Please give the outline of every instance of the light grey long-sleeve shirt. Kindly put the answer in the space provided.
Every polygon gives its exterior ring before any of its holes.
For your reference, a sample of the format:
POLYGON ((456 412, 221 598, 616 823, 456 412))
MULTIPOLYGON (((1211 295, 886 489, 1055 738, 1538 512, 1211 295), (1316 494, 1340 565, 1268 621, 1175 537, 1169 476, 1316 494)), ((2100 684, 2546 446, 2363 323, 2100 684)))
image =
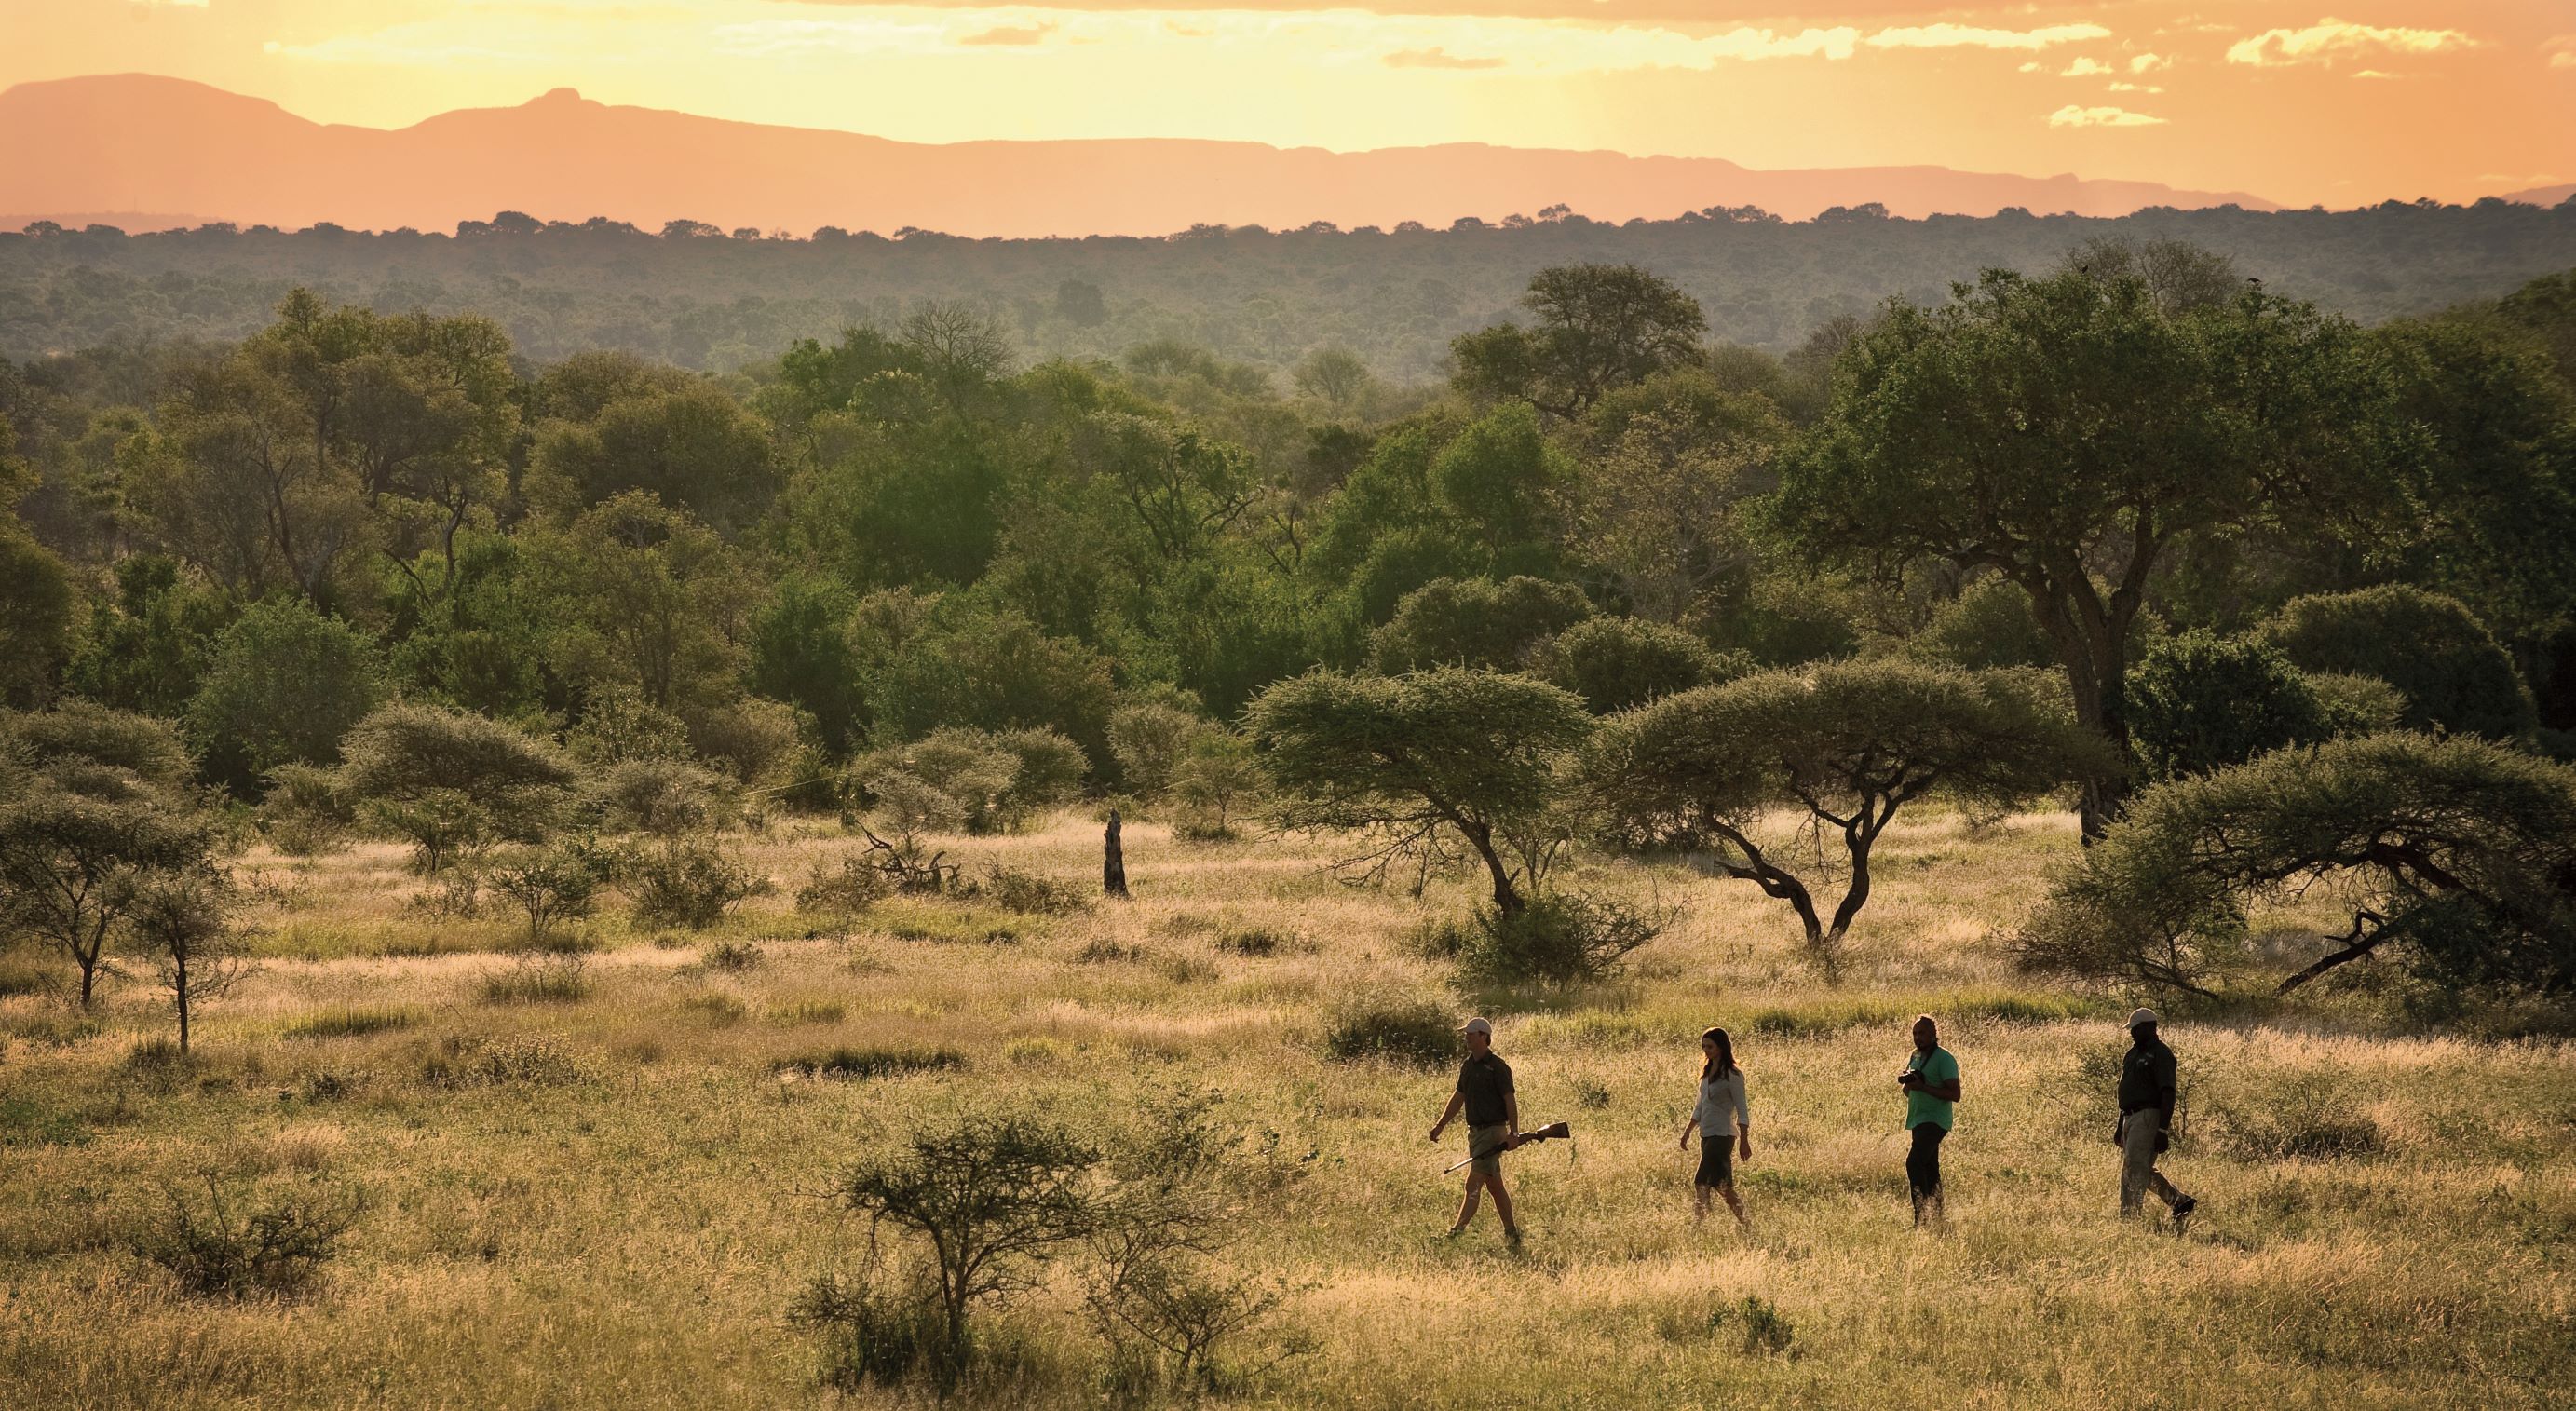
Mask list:
POLYGON ((1739 1123, 1749 1124, 1744 1074, 1738 1069, 1719 1077, 1702 1080, 1694 1113, 1704 1139, 1736 1136, 1739 1123))

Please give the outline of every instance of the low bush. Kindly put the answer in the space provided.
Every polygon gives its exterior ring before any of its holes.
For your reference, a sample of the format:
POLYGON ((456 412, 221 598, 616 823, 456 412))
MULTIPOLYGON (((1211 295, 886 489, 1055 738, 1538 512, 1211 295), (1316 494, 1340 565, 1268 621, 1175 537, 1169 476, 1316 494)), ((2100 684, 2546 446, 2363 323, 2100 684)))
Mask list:
POLYGON ((811 1078, 868 1079, 951 1069, 965 1066, 965 1056, 946 1048, 924 1049, 880 1047, 840 1047, 834 1049, 779 1059, 771 1065, 774 1072, 811 1078))
POLYGON ((420 1022, 423 1015, 420 1010, 406 1006, 343 1006, 309 1013, 289 1021, 282 1030, 283 1037, 298 1039, 316 1039, 354 1037, 408 1028, 420 1022))
POLYGON ((444 920, 470 920, 480 916, 483 899, 481 877, 472 870, 449 867, 435 874, 427 885, 409 899, 407 905, 424 916, 444 920))
POLYGON ((447 1036, 422 1067, 422 1081, 436 1088, 463 1089, 484 1086, 563 1086, 588 1078, 591 1069, 564 1042, 548 1035, 525 1035, 496 1038, 447 1036))
POLYGON ((298 1095, 307 1103, 317 1103, 341 1101, 353 1096, 366 1086, 368 1074, 361 1070, 332 1070, 326 1069, 307 1074, 297 1089, 298 1095))
POLYGON ((1268 958, 1285 954, 1307 953, 1315 949, 1314 943, 1305 936, 1292 932, 1257 927, 1224 932, 1217 937, 1214 943, 1219 950, 1247 958, 1268 958))
POLYGON ((1447 1006, 1429 999, 1411 1001, 1357 998, 1338 1004, 1328 1016, 1323 1045, 1328 1057, 1337 1061, 1382 1059, 1399 1063, 1435 1066, 1460 1058, 1462 1050, 1457 1031, 1458 1020, 1447 1006))
POLYGON ((1609 975, 1626 955, 1651 941, 1661 932, 1663 922, 1618 902, 1553 892, 1531 899, 1520 913, 1506 915, 1490 908, 1479 911, 1458 955, 1462 978, 1474 982, 1496 984, 1567 984, 1594 981, 1609 975))
POLYGON ((127 1069, 149 1075, 166 1074, 186 1065, 189 1057, 174 1039, 155 1037, 138 1042, 127 1054, 124 1061, 127 1069))
POLYGON ((654 845, 631 849, 621 860, 619 872, 639 920, 649 925, 672 925, 700 931, 711 926, 736 904, 767 889, 768 881, 716 844, 692 838, 671 838, 654 845))
POLYGON ((592 848, 575 843, 541 847, 513 847, 495 854, 478 868, 485 885, 527 919, 526 941, 533 946, 547 945, 562 924, 589 916, 609 869, 607 860, 592 848))
POLYGON ((2376 1121, 2361 1110, 2361 1099, 2353 1082, 2325 1069, 2308 1069, 2232 1089, 2213 1105, 2213 1117, 2231 1149, 2245 1157, 2263 1160, 2336 1160, 2372 1155, 2384 1148, 2384 1135, 2376 1121))
POLYGON ((586 998, 590 990, 586 956, 576 952, 534 952, 522 955, 506 967, 483 974, 482 989, 484 999, 497 1003, 574 1003, 586 998))
POLYGON ((833 864, 818 865, 794 896, 799 911, 855 917, 894 894, 895 880, 880 866, 863 856, 848 856, 833 864))
POLYGON ((1747 1356, 1787 1352, 1794 1337, 1794 1326, 1770 1301, 1748 1294, 1737 1303, 1719 1308, 1709 1318, 1712 1333, 1723 1332, 1731 1327, 1741 1329, 1743 1351, 1747 1356))
POLYGON ((1150 953, 1143 948, 1103 937, 1089 940, 1073 955, 1074 962, 1082 964, 1104 964, 1137 962, 1147 959, 1150 953))
POLYGON ((843 1395, 893 1386, 922 1375, 938 1379, 954 1375, 940 1360, 947 1354, 942 1310, 937 1295, 918 1278, 901 1278, 873 1266, 848 1274, 830 1270, 814 1278, 789 1306, 788 1323, 820 1343, 819 1381, 843 1395))
POLYGON ((211 1171, 204 1176, 204 1199, 200 1201, 193 1190, 173 1184, 163 1187, 164 1208, 128 1236, 133 1252, 170 1272, 189 1293, 236 1298, 254 1295, 288 1296, 306 1289, 362 1215, 366 1203, 361 1191, 308 1180, 263 1196, 229 1192, 211 1171))
POLYGON ((1072 914, 1088 909, 1091 903, 1087 891, 1078 885, 1030 872, 997 865, 991 867, 977 886, 983 899, 1007 910, 1036 915, 1072 914))
POLYGON ((763 962, 766 954, 759 945, 751 941, 727 940, 707 947, 704 952, 704 963, 711 969, 740 974, 758 968, 763 962))

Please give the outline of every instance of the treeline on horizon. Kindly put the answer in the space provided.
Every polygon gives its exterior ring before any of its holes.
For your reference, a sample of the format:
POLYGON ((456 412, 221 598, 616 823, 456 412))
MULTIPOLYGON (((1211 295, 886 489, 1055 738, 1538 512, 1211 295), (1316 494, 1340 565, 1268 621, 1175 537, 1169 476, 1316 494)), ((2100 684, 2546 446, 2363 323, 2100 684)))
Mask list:
POLYGON ((1892 218, 1872 204, 1788 223, 1752 207, 1706 209, 1663 221, 1597 222, 1559 207, 1495 224, 1467 217, 1445 229, 1197 228, 1163 237, 973 239, 907 228, 888 236, 826 228, 805 239, 676 219, 654 233, 617 221, 543 222, 512 212, 441 232, 209 227, 143 234, 37 225, 0 237, 0 354, 23 358, 112 344, 237 340, 254 334, 291 287, 384 312, 478 313, 498 321, 520 356, 540 363, 603 348, 710 372, 750 367, 800 338, 829 339, 853 323, 891 327, 925 301, 965 302, 1001 326, 1032 359, 1114 357, 1139 344, 1172 340, 1278 373, 1321 348, 1347 349, 1392 383, 1429 382, 1444 376, 1450 339, 1508 316, 1533 268, 1627 262, 1655 270, 1699 302, 1713 338, 1785 354, 1837 319, 1865 317, 1890 296, 1931 304, 1984 268, 2041 268, 2084 239, 2184 240, 2223 254, 2267 288, 2374 324, 2494 296, 2576 263, 2576 202, 2546 209, 2489 198, 2471 206, 2392 201, 2353 211, 2153 208, 2115 219, 2005 212, 1989 217, 1892 218))
MULTIPOLYGON (((2561 994, 2576 985, 2575 834, 2576 730, 2576 268, 2492 300, 2372 327, 2253 285, 2226 256, 2185 243, 2091 241, 2026 274, 1994 269, 1943 299, 1831 323, 1786 357, 1712 338, 1698 301, 1636 265, 1553 265, 1529 277, 1513 315, 1453 340, 1445 385, 1399 387, 1341 348, 1308 354, 1288 377, 1165 339, 1108 359, 1027 358, 986 309, 938 300, 715 376, 608 350, 532 362, 488 316, 376 312, 296 288, 238 344, 156 343, 0 364, 0 707, 0 781, 30 763, 11 739, 50 740, 62 816, 0 809, 45 851, 129 786, 126 742, 150 736, 155 791, 183 776, 286 845, 304 813, 412 837, 432 860, 504 812, 522 754, 559 752, 607 778, 678 767, 795 809, 882 809, 895 779, 967 825, 1076 796, 1153 799, 1194 779, 1224 822, 1305 731, 1327 805, 1351 805, 1352 773, 1450 749, 1471 785, 1601 729, 1637 746, 1614 805, 1638 829, 1717 828, 1821 788, 1909 796, 1925 779, 1819 784, 1800 770, 1902 760, 1941 719, 1972 720, 1981 758, 2058 720, 2095 762, 2048 767, 2079 799, 2097 857, 2193 866, 2199 798, 2228 838, 2245 836, 2221 784, 2276 803, 2284 746, 2334 746, 2338 785, 2269 837, 2302 847, 2349 825, 2377 851, 2244 858, 2240 890, 2361 865, 2419 887, 2386 830, 2425 826, 2445 915, 2474 917, 2476 973, 2561 994), (1776 737, 1790 762, 1780 783, 1741 758, 1747 740, 1776 737), (1374 745, 1345 759, 1332 733, 1356 719, 1374 745)), ((2144 872, 2101 878, 2100 916, 2178 892, 2144 872)), ((2213 895, 2188 924, 2225 930, 2235 902, 2213 895)), ((1486 841, 1498 907, 1513 901, 1509 867, 1486 841)), ((1486 835, 1436 806, 1422 828, 1486 835)), ((1367 798, 1447 786, 1438 769, 1367 798)))

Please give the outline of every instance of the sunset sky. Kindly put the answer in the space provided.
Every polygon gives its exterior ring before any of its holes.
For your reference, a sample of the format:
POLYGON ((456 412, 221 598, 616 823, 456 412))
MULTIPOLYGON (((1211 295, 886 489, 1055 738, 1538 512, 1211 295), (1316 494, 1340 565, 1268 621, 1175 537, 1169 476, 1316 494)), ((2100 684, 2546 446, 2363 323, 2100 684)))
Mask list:
POLYGON ((2424 194, 2448 200, 2576 180, 2576 0, 2302 0, 2298 4, 2157 0, 1956 8, 1915 0, 1767 9, 1712 0, 1248 0, 1213 9, 1146 0, 1050 6, 821 0, 0 0, 0 83, 124 71, 185 77, 265 98, 315 120, 397 127, 449 108, 513 105, 565 85, 603 101, 924 141, 1073 136, 1208 136, 1347 150, 1455 141, 1722 157, 1758 167, 1936 164, 1964 169, 2135 178, 2335 207, 2424 194))

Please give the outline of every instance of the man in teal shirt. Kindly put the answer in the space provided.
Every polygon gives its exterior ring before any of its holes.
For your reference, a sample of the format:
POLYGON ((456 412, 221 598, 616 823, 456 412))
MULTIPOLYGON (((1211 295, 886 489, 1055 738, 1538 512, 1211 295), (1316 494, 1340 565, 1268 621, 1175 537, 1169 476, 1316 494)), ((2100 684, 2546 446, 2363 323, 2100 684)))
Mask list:
POLYGON ((1906 1164, 1916 1228, 1922 1227, 1928 1209, 1936 1225, 1946 1223, 1942 1204, 1939 1147, 1953 1124, 1955 1103, 1960 1099, 1960 1070, 1955 1056, 1939 1045, 1936 1021, 1927 1013, 1914 1020, 1912 1034, 1915 1048, 1898 1080, 1907 1098, 1905 1125, 1913 1138, 1906 1164))

